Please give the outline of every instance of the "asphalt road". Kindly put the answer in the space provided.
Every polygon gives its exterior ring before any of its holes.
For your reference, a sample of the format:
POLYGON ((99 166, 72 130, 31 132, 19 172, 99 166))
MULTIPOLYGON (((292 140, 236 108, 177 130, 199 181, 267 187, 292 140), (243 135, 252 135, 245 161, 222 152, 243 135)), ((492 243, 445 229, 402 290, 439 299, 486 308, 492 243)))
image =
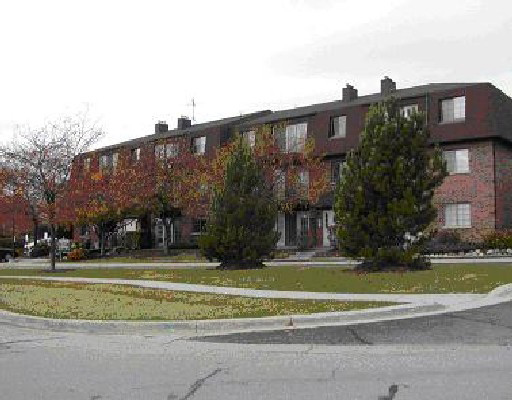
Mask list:
POLYGON ((100 335, 31 330, 0 321, 0 400, 45 399, 85 400, 128 399, 194 400, 211 399, 319 399, 378 399, 388 393, 390 387, 397 385, 395 400, 474 399, 510 400, 512 396, 512 322, 511 303, 444 316, 339 328, 325 328, 300 331, 244 335, 189 340, 173 336, 100 335), (260 345, 243 343, 259 341, 260 345))
POLYGON ((431 344, 471 344, 512 346, 512 302, 508 302, 497 305, 459 312, 426 317, 347 326, 322 327, 309 329, 294 329, 274 331, 245 333, 200 338, 201 341, 232 343, 271 344, 305 344, 328 345, 352 345, 431 344))

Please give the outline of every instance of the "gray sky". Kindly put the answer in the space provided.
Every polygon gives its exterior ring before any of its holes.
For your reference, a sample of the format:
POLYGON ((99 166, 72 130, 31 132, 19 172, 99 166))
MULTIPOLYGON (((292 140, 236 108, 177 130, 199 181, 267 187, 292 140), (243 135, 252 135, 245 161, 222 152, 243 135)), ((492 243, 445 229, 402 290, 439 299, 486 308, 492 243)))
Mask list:
POLYGON ((107 134, 101 146, 152 133, 156 120, 166 120, 174 128, 179 115, 191 115, 190 102, 193 96, 197 102, 196 123, 263 109, 279 109, 339 99, 342 87, 348 82, 357 87, 362 95, 378 91, 381 77, 388 75, 396 81, 399 88, 432 82, 488 81, 512 96, 512 2, 505 0, 433 0, 425 1, 385 0, 263 0, 253 1, 231 0, 142 1, 86 0, 0 0, 0 141, 11 138, 16 124, 36 126, 48 118, 73 113, 88 104, 92 114, 102 122, 107 134))

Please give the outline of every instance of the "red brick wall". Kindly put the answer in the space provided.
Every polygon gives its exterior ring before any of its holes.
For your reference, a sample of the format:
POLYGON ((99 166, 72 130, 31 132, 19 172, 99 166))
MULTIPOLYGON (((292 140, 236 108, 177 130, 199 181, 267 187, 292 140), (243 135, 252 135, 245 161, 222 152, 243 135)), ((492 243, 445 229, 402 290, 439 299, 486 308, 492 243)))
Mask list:
POLYGON ((470 172, 465 174, 455 174, 447 176, 442 184, 436 191, 434 202, 438 209, 437 227, 443 230, 444 222, 444 204, 459 203, 471 203, 471 228, 456 229, 464 240, 479 241, 487 234, 495 230, 495 197, 493 144, 491 140, 482 142, 469 142, 442 146, 442 150, 469 149, 469 166, 470 172))
POLYGON ((512 229, 512 149, 511 145, 500 142, 495 142, 494 146, 495 158, 496 182, 496 229, 512 229))

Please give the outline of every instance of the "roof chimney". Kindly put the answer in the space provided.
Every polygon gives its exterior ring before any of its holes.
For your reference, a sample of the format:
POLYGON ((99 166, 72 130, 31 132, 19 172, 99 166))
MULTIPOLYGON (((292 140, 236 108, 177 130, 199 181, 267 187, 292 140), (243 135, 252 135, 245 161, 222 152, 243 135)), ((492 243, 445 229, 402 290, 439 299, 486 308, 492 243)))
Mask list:
POLYGON ((165 122, 167 121, 157 121, 159 122, 155 124, 155 132, 156 134, 160 133, 164 133, 168 131, 168 124, 165 122))
POLYGON ((342 93, 342 101, 345 102, 349 102, 357 99, 358 95, 358 91, 351 85, 347 83, 345 88, 343 88, 342 93))
POLYGON ((392 79, 387 76, 385 76, 381 81, 381 94, 384 95, 389 95, 393 92, 396 91, 396 84, 392 79))
POLYGON ((188 117, 184 116, 182 116, 178 118, 178 124, 177 129, 179 130, 183 130, 188 128, 191 127, 191 121, 188 117))

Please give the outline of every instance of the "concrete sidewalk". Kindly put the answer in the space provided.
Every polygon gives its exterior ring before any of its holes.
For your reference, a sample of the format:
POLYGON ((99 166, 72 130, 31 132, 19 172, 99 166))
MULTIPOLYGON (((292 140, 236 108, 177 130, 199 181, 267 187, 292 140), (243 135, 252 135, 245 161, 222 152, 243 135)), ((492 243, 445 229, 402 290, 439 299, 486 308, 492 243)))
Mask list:
POLYGON ((1 278, 37 279, 55 281, 110 284, 122 284, 154 289, 188 291, 265 298, 307 299, 353 301, 387 301, 407 304, 355 311, 345 312, 320 313, 308 315, 296 315, 254 318, 191 321, 147 322, 64 320, 25 316, 7 312, 0 312, 0 321, 22 326, 40 329, 105 333, 115 334, 126 333, 144 334, 152 332, 179 334, 187 336, 266 330, 302 328, 311 328, 320 326, 349 325, 397 319, 411 318, 477 308, 512 300, 512 284, 505 285, 487 294, 369 294, 302 292, 249 289, 140 280, 105 279, 66 277, 14 277, 0 277, 1 278))
MULTIPOLYGON (((113 262, 56 262, 56 269, 92 269, 104 268, 157 269, 214 269, 220 264, 215 262, 165 262, 150 261, 141 263, 113 262)), ((286 266, 330 267, 353 267, 359 263, 357 261, 348 259, 340 259, 336 260, 331 259, 324 261, 296 261, 290 260, 268 261, 263 263, 268 267, 286 266)), ((443 258, 436 258, 431 258, 432 265, 461 264, 486 264, 493 265, 512 264, 512 257, 455 258, 457 257, 443 258)), ((34 260, 23 259, 5 264, 0 264, 0 268, 13 269, 44 269, 49 268, 49 261, 40 259, 34 260)))

